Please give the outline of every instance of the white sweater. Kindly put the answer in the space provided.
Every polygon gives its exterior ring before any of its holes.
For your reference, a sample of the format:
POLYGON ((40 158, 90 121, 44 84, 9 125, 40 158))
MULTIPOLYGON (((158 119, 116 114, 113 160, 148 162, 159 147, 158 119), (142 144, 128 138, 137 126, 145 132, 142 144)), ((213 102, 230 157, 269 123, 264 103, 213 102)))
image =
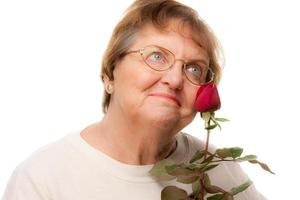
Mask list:
MULTIPOLYGON (((160 200, 161 190, 168 185, 174 185, 184 189, 190 194, 192 191, 190 184, 184 184, 174 181, 159 181, 149 174, 149 171, 153 165, 130 165, 122 163, 112 158, 91 146, 81 138, 79 130, 68 134, 63 138, 47 145, 35 152, 17 167, 12 175, 8 184, 2 200, 114 200, 119 200, 123 199, 134 200, 160 200)), ((238 164, 227 162, 213 169, 209 173, 212 184, 217 185, 227 190, 242 183, 248 179, 238 164)), ((188 162, 197 149, 203 149, 203 144, 200 140, 193 136, 185 133, 177 133, 176 138, 178 143, 177 148, 169 158, 177 162, 188 162)), ((245 191, 235 196, 235 200, 266 200, 252 185, 245 191)))

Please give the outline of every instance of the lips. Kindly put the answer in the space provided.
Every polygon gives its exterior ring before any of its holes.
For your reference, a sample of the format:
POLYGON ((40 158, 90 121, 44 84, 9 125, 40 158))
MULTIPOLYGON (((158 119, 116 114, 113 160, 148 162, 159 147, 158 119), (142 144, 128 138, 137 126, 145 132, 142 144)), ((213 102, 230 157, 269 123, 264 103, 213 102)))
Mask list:
POLYGON ((168 100, 174 103, 179 106, 181 106, 181 105, 179 101, 176 97, 169 94, 163 93, 151 93, 150 96, 154 96, 164 98, 167 100, 168 100))

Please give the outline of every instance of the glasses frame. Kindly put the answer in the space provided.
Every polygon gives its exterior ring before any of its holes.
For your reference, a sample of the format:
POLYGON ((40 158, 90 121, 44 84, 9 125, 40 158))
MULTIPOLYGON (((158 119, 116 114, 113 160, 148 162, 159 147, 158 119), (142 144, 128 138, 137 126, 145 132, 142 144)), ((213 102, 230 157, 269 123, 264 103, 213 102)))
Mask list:
POLYGON ((129 51, 124 54, 125 55, 133 53, 139 53, 143 60, 146 65, 153 70, 156 71, 162 72, 163 71, 167 71, 167 70, 172 68, 172 67, 176 61, 182 61, 183 63, 183 71, 185 75, 185 76, 188 80, 188 81, 194 85, 199 86, 212 82, 213 82, 215 73, 214 73, 210 67, 208 67, 209 72, 210 70, 211 76, 211 80, 207 82, 198 84, 193 82, 193 81, 189 79, 188 74, 187 76, 186 71, 187 61, 182 59, 176 59, 175 55, 169 50, 160 46, 154 45, 148 45, 148 46, 141 48, 137 50, 135 50, 129 51), (173 63, 170 63, 170 67, 169 65, 166 69, 160 69, 162 70, 156 69, 154 68, 149 65, 144 58, 143 54, 146 48, 148 48, 149 47, 155 47, 161 49, 170 53, 173 57, 174 58, 173 63))

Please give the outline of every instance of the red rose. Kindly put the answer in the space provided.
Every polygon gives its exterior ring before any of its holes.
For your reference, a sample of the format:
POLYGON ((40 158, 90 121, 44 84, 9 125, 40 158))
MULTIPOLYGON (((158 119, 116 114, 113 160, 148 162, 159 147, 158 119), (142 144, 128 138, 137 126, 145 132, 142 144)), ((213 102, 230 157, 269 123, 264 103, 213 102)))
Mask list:
POLYGON ((202 112, 212 112, 217 110, 220 109, 221 105, 221 103, 217 88, 217 86, 212 82, 200 86, 200 87, 197 92, 196 96, 196 100, 194 106, 197 111, 202 112))

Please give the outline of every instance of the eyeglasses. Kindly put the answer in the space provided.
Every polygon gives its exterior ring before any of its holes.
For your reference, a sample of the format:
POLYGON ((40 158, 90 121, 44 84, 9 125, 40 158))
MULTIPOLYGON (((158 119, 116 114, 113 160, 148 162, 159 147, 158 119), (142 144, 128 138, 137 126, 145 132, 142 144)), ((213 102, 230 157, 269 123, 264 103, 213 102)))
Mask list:
POLYGON ((198 86, 209 82, 213 81, 214 77, 214 73, 203 61, 199 60, 194 60, 187 62, 181 59, 176 59, 174 54, 170 51, 162 47, 151 45, 134 51, 129 51, 125 54, 135 53, 139 53, 147 66, 156 71, 165 71, 171 68, 174 64, 176 60, 183 61, 183 70, 186 77, 191 83, 198 86))

